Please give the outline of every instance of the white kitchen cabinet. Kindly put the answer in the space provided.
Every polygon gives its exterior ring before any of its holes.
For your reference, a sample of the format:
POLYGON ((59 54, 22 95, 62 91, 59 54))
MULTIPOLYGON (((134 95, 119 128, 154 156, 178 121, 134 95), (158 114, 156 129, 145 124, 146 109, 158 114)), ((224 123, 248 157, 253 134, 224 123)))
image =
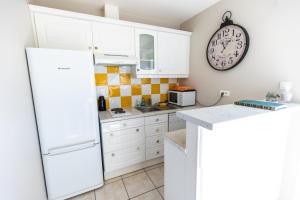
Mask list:
POLYGON ((133 27, 113 24, 105 23, 94 22, 93 25, 93 34, 94 52, 97 53, 109 55, 128 56, 134 56, 135 54, 135 42, 134 29, 133 27))
POLYGON ((109 172, 131 166, 132 165, 145 161, 145 146, 146 145, 142 144, 140 145, 136 145, 125 149, 119 150, 104 154, 104 159, 105 173, 109 172))
POLYGON ((57 49, 78 50, 92 50, 93 43, 92 28, 92 23, 88 21, 71 18, 58 16, 39 13, 34 14, 35 25, 35 29, 37 37, 38 45, 41 48, 53 48, 57 49))
POLYGON ((160 146, 159 146, 152 148, 147 148, 146 151, 146 160, 148 160, 160 157, 164 155, 164 146, 162 145, 160 146))
POLYGON ((136 67, 136 72, 137 76, 142 75, 157 74, 157 31, 155 31, 144 29, 135 29, 136 53, 136 55, 139 60, 139 61, 136 67))
POLYGON ((107 133, 102 134, 102 139, 103 149, 104 153, 108 153, 114 151, 124 149, 131 147, 135 145, 144 144, 145 142, 145 138, 144 127, 136 127, 138 128, 134 128, 123 130, 107 133))
POLYGON ((189 74, 189 59, 190 39, 191 33, 179 30, 160 27, 118 20, 72 12, 31 5, 30 5, 35 33, 35 39, 38 47, 45 48, 50 48, 76 50, 90 50, 97 54, 104 54, 114 56, 137 57, 138 63, 135 68, 135 72, 134 76, 138 78, 186 78, 189 74))
POLYGON ((158 74, 165 75, 169 75, 169 74, 182 76, 183 77, 188 76, 189 72, 189 56, 190 40, 190 36, 179 34, 170 33, 164 32, 158 32, 158 48, 157 46, 158 51, 157 56, 158 54, 158 74))

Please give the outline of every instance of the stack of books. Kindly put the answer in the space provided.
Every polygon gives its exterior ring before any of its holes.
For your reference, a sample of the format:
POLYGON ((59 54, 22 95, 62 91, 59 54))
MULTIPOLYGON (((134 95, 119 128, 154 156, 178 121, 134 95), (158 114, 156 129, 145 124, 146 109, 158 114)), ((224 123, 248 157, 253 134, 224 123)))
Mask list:
POLYGON ((240 100, 242 101, 238 101, 234 102, 235 105, 239 105, 244 106, 257 108, 269 110, 275 111, 281 109, 287 108, 287 105, 279 103, 273 102, 264 101, 254 100, 240 100))

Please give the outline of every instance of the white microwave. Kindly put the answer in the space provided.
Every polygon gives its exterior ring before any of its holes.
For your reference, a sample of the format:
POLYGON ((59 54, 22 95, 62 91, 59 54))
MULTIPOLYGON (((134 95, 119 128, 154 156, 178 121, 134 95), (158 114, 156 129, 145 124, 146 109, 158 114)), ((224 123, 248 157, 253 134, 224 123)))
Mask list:
POLYGON ((170 90, 168 93, 168 102, 172 104, 174 104, 180 106, 190 106, 195 105, 196 101, 196 92, 195 90, 189 91, 178 91, 170 90))

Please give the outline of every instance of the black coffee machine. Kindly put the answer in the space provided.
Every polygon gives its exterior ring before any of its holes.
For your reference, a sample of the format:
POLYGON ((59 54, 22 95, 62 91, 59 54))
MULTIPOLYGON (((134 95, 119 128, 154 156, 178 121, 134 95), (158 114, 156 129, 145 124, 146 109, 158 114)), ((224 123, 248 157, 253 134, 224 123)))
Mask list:
POLYGON ((98 102, 98 110, 101 111, 106 111, 106 101, 104 97, 105 96, 100 96, 98 102))

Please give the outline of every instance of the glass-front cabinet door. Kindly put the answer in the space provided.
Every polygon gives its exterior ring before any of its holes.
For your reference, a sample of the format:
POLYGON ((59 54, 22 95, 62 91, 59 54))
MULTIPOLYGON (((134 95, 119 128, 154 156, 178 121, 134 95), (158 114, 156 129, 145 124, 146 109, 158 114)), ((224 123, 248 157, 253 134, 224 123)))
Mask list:
POLYGON ((146 74, 144 75, 151 74, 157 72, 157 32, 155 31, 139 29, 136 29, 136 54, 139 60, 139 62, 136 68, 136 69, 137 74, 146 74))

